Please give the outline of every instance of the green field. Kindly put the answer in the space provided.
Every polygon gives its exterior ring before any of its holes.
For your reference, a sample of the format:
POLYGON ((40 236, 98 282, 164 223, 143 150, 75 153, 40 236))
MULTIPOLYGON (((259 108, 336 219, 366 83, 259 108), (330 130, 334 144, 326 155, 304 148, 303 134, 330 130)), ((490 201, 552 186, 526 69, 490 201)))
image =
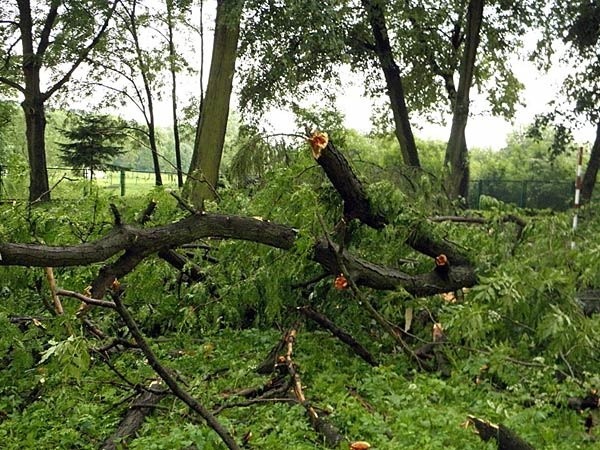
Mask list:
MULTIPOLYGON (((91 183, 89 179, 84 178, 80 172, 75 172, 67 168, 62 169, 49 169, 49 184, 52 189, 52 199, 73 199, 88 195, 92 186, 99 188, 110 196, 143 196, 155 187, 153 173, 132 171, 116 172, 104 172, 91 183)), ((7 170, 6 168, 0 180, 0 200, 24 200, 28 198, 28 188, 29 182, 27 170, 17 169, 7 170)), ((162 173, 163 184, 165 188, 177 189, 177 177, 175 173, 162 173)))

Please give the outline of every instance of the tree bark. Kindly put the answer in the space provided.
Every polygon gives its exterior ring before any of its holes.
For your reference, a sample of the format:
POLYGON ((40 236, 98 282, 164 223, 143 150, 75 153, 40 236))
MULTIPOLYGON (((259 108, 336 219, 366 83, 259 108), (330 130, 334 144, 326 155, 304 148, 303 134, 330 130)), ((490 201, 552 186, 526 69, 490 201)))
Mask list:
POLYGON ((166 0, 168 33, 168 39, 171 79, 172 84, 171 91, 171 98, 173 122, 174 153, 175 152, 178 187, 183 188, 183 177, 181 155, 179 128, 177 110, 177 97, 176 66, 175 61, 176 55, 174 43, 173 22, 173 9, 174 7, 173 0, 166 0))
POLYGON ((416 297, 431 295, 458 290, 463 287, 470 287, 476 285, 477 279, 472 267, 468 265, 451 265, 447 275, 443 278, 434 271, 413 275, 408 274, 392 268, 379 265, 356 257, 344 251, 342 255, 338 255, 339 248, 335 245, 331 249, 327 241, 321 239, 314 247, 313 259, 319 263, 331 274, 338 274, 342 272, 338 259, 341 259, 351 278, 358 285, 384 290, 394 290, 401 287, 416 297))
POLYGON ((131 10, 127 12, 129 20, 129 29, 135 46, 136 58, 143 84, 146 97, 147 107, 147 111, 143 111, 148 131, 149 144, 151 149, 155 179, 155 186, 162 186, 162 179, 156 139, 154 108, 153 97, 151 85, 148 75, 149 68, 144 59, 139 41, 136 12, 137 0, 134 0, 131 10))
POLYGON ((591 200, 596 181, 598 171, 600 168, 600 123, 597 124, 596 136, 582 181, 581 198, 583 203, 587 203, 591 200))
POLYGON ((468 199, 469 170, 468 151, 465 138, 465 130, 469 114, 470 91, 473 80, 477 49, 480 39, 480 32, 483 16, 484 0, 471 0, 468 6, 465 44, 460 71, 459 83, 453 110, 453 118, 450 136, 446 150, 445 160, 449 170, 447 181, 447 186, 449 197, 455 199, 461 197, 468 199))
POLYGON ((45 137, 46 121, 44 107, 44 101, 39 92, 39 68, 35 69, 26 69, 24 67, 26 84, 25 99, 22 103, 22 107, 24 112, 26 125, 26 136, 30 171, 29 202, 40 201, 50 201, 50 195, 45 146, 45 137))
POLYGON ((521 438, 514 432, 501 424, 497 425, 470 415, 468 418, 469 422, 473 424, 482 440, 486 442, 492 439, 496 439, 498 446, 498 450, 533 450, 535 448, 521 438))
POLYGON ((187 179, 184 188, 184 195, 197 209, 202 209, 204 200, 216 199, 216 191, 228 117, 230 100, 236 59, 242 7, 241 1, 235 0, 218 0, 211 64, 206 92, 195 140, 194 149, 187 179))
POLYGON ((299 312, 329 331, 335 336, 348 346, 367 363, 372 366, 377 366, 379 364, 370 352, 361 344, 348 333, 333 323, 328 317, 308 306, 304 306, 298 309, 299 312))
POLYGON ((318 164, 322 167, 328 178, 340 195, 343 201, 344 209, 344 219, 348 221, 353 219, 357 219, 375 229, 382 229, 386 223, 386 219, 381 215, 373 211, 371 204, 362 184, 356 175, 353 171, 345 157, 337 150, 331 141, 328 141, 327 145, 320 153, 316 160, 318 164))
MULTIPOLYGON (((159 394, 148 391, 142 391, 138 396, 121 420, 117 429, 110 437, 106 439, 100 450, 115 450, 126 444, 126 439, 136 434, 143 424, 146 417, 151 414, 154 408, 166 394, 159 394)), ((152 382, 149 387, 153 387, 160 384, 156 382, 152 382)))
POLYGON ((367 14, 375 42, 375 50, 386 81, 387 90, 395 123, 395 133, 400 146, 404 163, 408 166, 421 167, 410 122, 400 70, 394 59, 388 34, 384 10, 384 2, 380 0, 362 0, 363 7, 367 14))

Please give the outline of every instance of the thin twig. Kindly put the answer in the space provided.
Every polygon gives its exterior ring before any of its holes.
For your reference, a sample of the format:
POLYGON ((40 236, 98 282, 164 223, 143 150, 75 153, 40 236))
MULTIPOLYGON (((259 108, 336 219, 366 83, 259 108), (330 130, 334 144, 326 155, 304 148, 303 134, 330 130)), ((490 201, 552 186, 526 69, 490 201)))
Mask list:
POLYGON ((92 305, 113 309, 117 308, 114 302, 96 299, 86 296, 77 292, 60 289, 58 289, 57 292, 58 295, 66 296, 78 299, 88 305, 92 305))
POLYGON ((57 293, 56 281, 54 275, 52 267, 45 267, 45 272, 47 280, 48 281, 54 306, 54 309, 57 315, 64 315, 64 310, 61 303, 60 299, 57 293))

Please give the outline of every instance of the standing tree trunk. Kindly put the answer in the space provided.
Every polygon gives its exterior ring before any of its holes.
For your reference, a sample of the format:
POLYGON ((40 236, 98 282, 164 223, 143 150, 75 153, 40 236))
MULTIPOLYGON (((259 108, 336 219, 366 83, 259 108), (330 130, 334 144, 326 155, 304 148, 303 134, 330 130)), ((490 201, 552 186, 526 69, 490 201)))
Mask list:
POLYGON ((40 70, 42 65, 41 56, 47 47, 47 40, 51 29, 58 15, 58 3, 54 2, 47 15, 45 30, 49 31, 41 37, 38 51, 34 51, 33 24, 29 0, 19 0, 18 5, 23 57, 22 67, 24 78, 24 99, 22 103, 26 124, 26 134, 30 171, 29 201, 33 202, 37 200, 49 201, 50 197, 45 148, 45 135, 46 121, 44 107, 44 103, 47 97, 41 93, 40 84, 40 70))
MULTIPOLYGON (((87 46, 80 48, 81 40, 86 35, 80 35, 78 42, 72 42, 70 49, 73 53, 62 55, 74 57, 72 61, 61 60, 61 66, 66 70, 61 74, 55 73, 55 83, 42 92, 40 77, 42 67, 57 68, 55 64, 47 58, 48 49, 60 45, 52 34, 55 27, 68 26, 68 20, 58 14, 65 14, 59 10, 64 1, 56 0, 49 2, 34 2, 33 12, 37 14, 45 7, 39 3, 48 3, 48 11, 44 17, 33 22, 31 0, 17 0, 18 18, 7 23, 18 25, 20 35, 15 44, 20 40, 22 49, 21 76, 11 73, 12 76, 0 76, 0 83, 20 92, 25 97, 21 104, 24 112, 30 173, 29 201, 49 201, 50 197, 45 148, 45 135, 46 121, 44 104, 47 100, 70 80, 74 72, 88 56, 92 50, 99 42, 107 28, 117 5, 118 0, 106 5, 109 9, 101 26, 87 46), (33 29, 39 25, 39 30, 33 29)), ((10 52, 4 59, 4 69, 9 68, 10 52)))
POLYGON ((477 50, 480 39, 480 32, 483 16, 484 0, 471 0, 468 6, 465 45, 460 70, 459 84, 454 105, 453 118, 450 136, 446 150, 445 164, 450 166, 447 181, 447 189, 451 198, 457 198, 462 197, 467 200, 468 193, 469 171, 468 153, 465 136, 465 130, 469 113, 470 89, 472 84, 477 50))
POLYGON ((184 196, 197 208, 202 209, 204 200, 216 198, 216 189, 229 112, 229 106, 236 59, 242 7, 243 2, 231 0, 217 0, 217 8, 212 57, 207 87, 195 140, 194 150, 184 190, 184 196))
POLYGON ((600 167, 600 122, 597 126, 595 141, 593 145, 588 163, 583 177, 581 194, 582 202, 587 203, 591 200, 596 181, 597 174, 600 167))
MULTIPOLYGON (((25 99, 22 103, 22 107, 24 112, 26 125, 26 136, 29 162, 30 172, 29 201, 50 201, 50 193, 46 160, 45 141, 45 135, 46 121, 44 107, 44 100, 39 93, 32 92, 28 82, 26 81, 25 99)), ((33 88, 34 92, 39 85, 34 84, 33 88)), ((33 77, 39 76, 39 67, 37 73, 33 77)))
POLYGON ((402 79, 399 68, 394 59, 392 50, 388 35, 384 11, 384 3, 380 0, 362 0, 362 5, 368 16, 375 43, 375 50, 385 77, 387 89, 395 124, 395 133, 400 146, 404 163, 408 166, 421 167, 412 130, 409 119, 402 79))
POLYGON ((139 40, 137 24, 138 19, 136 11, 137 0, 134 0, 132 6, 131 10, 127 12, 129 20, 129 29, 134 43, 137 62, 144 87, 144 91, 146 95, 146 102, 147 108, 143 112, 144 117, 147 125, 149 143, 152 155, 153 165, 155 176, 155 185, 160 186, 163 184, 161 174, 156 137, 153 98, 151 83, 149 76, 149 65, 145 60, 139 40))
POLYGON ((178 124, 177 107, 176 62, 176 55, 173 34, 173 0, 166 0, 167 14, 168 36, 169 56, 171 77, 172 81, 172 89, 171 96, 172 104, 173 126, 174 148, 176 160, 176 165, 178 185, 179 189, 183 187, 183 180, 181 156, 180 139, 178 124))

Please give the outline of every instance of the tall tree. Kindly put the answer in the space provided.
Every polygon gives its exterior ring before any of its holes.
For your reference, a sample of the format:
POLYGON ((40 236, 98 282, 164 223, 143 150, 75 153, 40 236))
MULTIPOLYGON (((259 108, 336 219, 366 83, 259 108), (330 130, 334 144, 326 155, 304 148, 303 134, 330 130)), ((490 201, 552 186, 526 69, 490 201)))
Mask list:
POLYGON ((451 198, 461 197, 466 200, 468 195, 469 167, 465 131, 469 115, 470 92, 474 77, 474 72, 478 47, 480 39, 480 32, 483 19, 484 0, 471 0, 468 5, 464 48, 461 62, 458 89, 452 103, 453 108, 452 125, 445 156, 446 163, 449 167, 449 174, 446 185, 449 194, 451 198))
POLYGON ((181 150, 179 129, 178 116, 177 87, 178 57, 175 47, 174 36, 176 6, 178 6, 174 0, 165 0, 167 12, 166 20, 168 32, 167 38, 169 54, 169 68, 171 75, 171 100, 173 124, 174 151, 175 151, 178 185, 179 189, 183 187, 183 174, 181 158, 181 150))
POLYGON ((87 81, 88 90, 97 90, 100 86, 104 91, 104 101, 107 106, 131 104, 140 112, 145 126, 135 128, 143 138, 142 144, 150 150, 155 181, 155 185, 160 186, 162 182, 155 107, 156 100, 162 96, 165 86, 163 68, 169 65, 168 54, 158 43, 162 37, 157 29, 159 25, 157 4, 135 0, 120 0, 121 6, 116 13, 115 24, 107 43, 107 55, 90 61, 95 69, 87 81))
POLYGON ((142 48, 140 37, 140 28, 150 18, 146 12, 138 13, 138 0, 131 0, 128 2, 123 2, 123 9, 124 13, 120 17, 125 28, 129 33, 133 47, 133 57, 129 66, 130 69, 136 68, 141 79, 144 94, 141 94, 137 88, 136 90, 143 106, 142 110, 147 129, 147 136, 152 156, 156 186, 161 186, 162 182, 156 133, 156 126, 154 104, 153 82, 157 79, 154 73, 157 69, 152 66, 156 63, 156 59, 142 48))
POLYGON ((69 1, 67 6, 62 0, 48 0, 31 4, 30 0, 4 1, 0 14, 0 56, 4 63, 0 68, 0 82, 18 92, 23 97, 22 106, 25 115, 27 143, 30 171, 29 199, 45 201, 50 199, 45 147, 45 131, 46 123, 45 106, 47 101, 67 84, 75 71, 99 43, 108 26, 119 0, 108 2, 92 2, 80 0, 69 1), (43 69, 50 70, 50 76, 44 76, 43 69), (43 79, 50 79, 45 87, 43 79), (17 50, 20 42, 21 53, 17 50))
MULTIPOLYGON (((471 28, 470 45, 466 39, 468 2, 461 0, 441 3, 428 0, 383 2, 379 0, 361 0, 359 8, 357 2, 329 0, 317 3, 289 0, 274 4, 255 1, 247 9, 253 12, 245 20, 241 46, 243 58, 241 69, 243 84, 241 91, 242 106, 252 111, 317 92, 331 96, 331 85, 337 83, 340 66, 364 75, 365 89, 370 96, 381 98, 383 93, 389 102, 395 131, 405 164, 415 166, 420 162, 412 133, 410 115, 417 114, 439 121, 441 116, 456 115, 455 131, 450 140, 450 150, 463 140, 465 122, 464 108, 469 102, 469 92, 475 84, 486 93, 492 113, 509 117, 513 114, 521 85, 515 78, 507 61, 520 45, 523 33, 541 2, 534 0, 522 2, 508 2, 497 0, 488 3, 489 21, 479 21, 481 31, 471 28), (460 102, 455 82, 463 71, 463 79, 460 102), (481 52, 472 52, 476 39, 480 39, 481 52)), ((465 163, 466 143, 457 157, 465 163)), ((466 186, 467 176, 461 176, 462 186, 466 186)))
POLYGON ((244 3, 240 0, 217 0, 217 5, 213 45, 208 83, 200 114, 199 125, 197 129, 193 154, 184 189, 184 194, 192 204, 199 208, 203 205, 204 200, 215 198, 221 160, 229 111, 229 107, 236 61, 241 14, 244 3))

